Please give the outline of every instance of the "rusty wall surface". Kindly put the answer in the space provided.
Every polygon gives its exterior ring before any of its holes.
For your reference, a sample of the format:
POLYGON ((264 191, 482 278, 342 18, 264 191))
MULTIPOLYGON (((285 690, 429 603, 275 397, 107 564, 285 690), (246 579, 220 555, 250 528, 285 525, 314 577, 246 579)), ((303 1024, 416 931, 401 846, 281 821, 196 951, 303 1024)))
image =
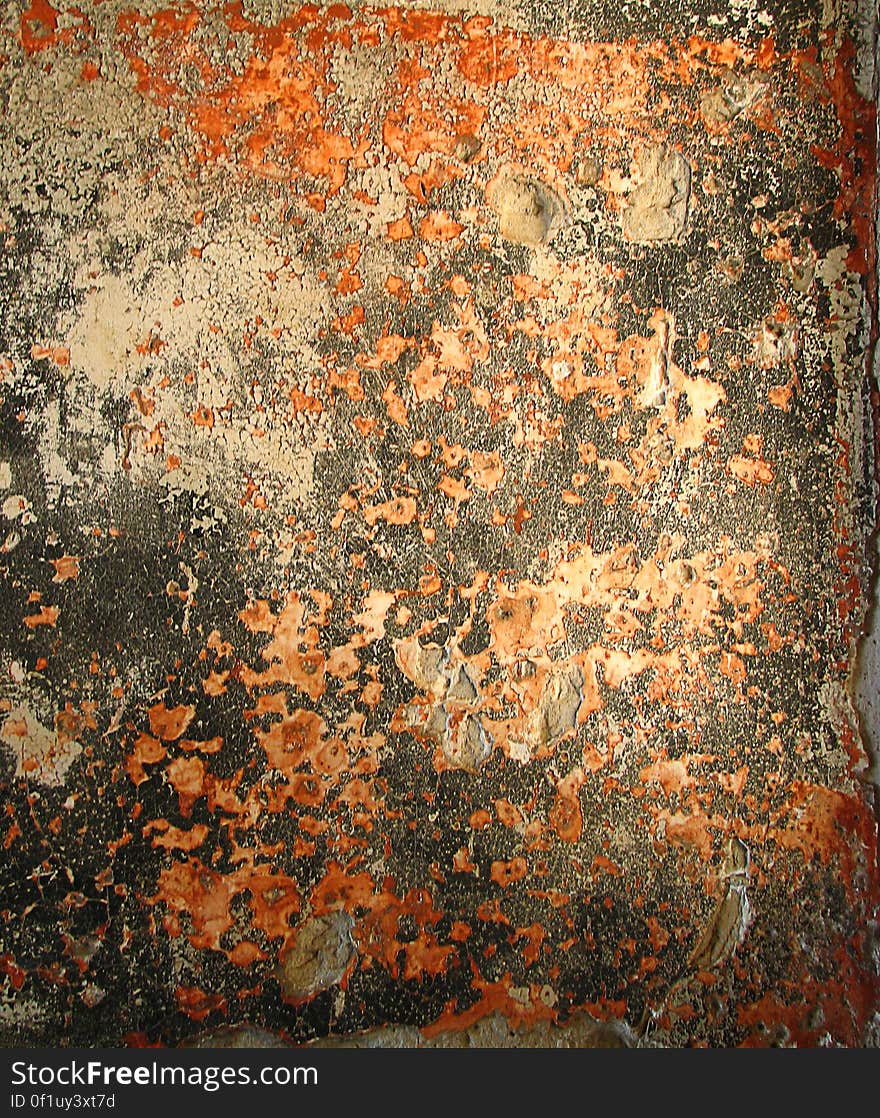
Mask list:
POLYGON ((0 577, 0 1039, 5 1045, 454 1044, 860 1045, 878 1042, 877 823, 850 679, 869 592, 875 442, 869 372, 876 290, 874 214, 876 156, 871 5, 834 0, 696 0, 376 6, 38 0, 3 6, 0 36, 0 577))

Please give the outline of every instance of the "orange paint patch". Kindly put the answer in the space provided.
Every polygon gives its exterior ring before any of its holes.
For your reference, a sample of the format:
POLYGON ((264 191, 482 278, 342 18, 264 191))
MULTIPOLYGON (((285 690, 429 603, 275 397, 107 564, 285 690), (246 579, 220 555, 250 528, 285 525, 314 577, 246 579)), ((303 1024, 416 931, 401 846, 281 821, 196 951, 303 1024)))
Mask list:
POLYGON ((406 239, 411 239, 414 235, 413 229, 408 216, 405 216, 389 223, 387 227, 387 235, 390 240, 394 241, 398 241, 406 239))
POLYGON ((157 738, 141 733, 136 740, 132 751, 126 759, 126 769, 132 781, 137 785, 142 783, 149 778, 143 765, 157 763, 166 757, 168 751, 157 738))
POLYGON ((255 942, 244 940, 235 945, 227 954, 229 961, 243 968, 248 968, 255 962, 265 960, 266 954, 255 942))
POLYGON ((332 910, 340 905, 350 911, 359 906, 367 906, 374 891, 374 881, 366 872, 351 874, 339 863, 331 861, 328 866, 323 878, 311 893, 311 906, 314 914, 318 915, 332 910))
POLYGON ((167 906, 172 919, 165 925, 172 936, 181 934, 178 916, 187 913, 193 930, 188 936, 193 946, 221 949, 221 937, 235 924, 228 908, 237 891, 234 881, 204 866, 194 858, 174 865, 160 872, 158 892, 152 901, 163 901, 167 906))
POLYGON ((184 830, 171 824, 167 820, 162 819, 153 821, 143 826, 142 833, 146 836, 152 835, 151 843, 153 847, 159 847, 169 850, 179 850, 190 852, 203 844, 209 833, 208 827, 203 824, 194 825, 190 830, 184 830))
POLYGON ((791 384, 773 387, 768 390, 768 400, 773 406, 785 411, 789 411, 793 393, 791 384))
POLYGON ((54 627, 59 615, 59 608, 51 606, 41 606, 38 613, 29 615, 23 618, 23 622, 29 629, 34 629, 40 626, 47 626, 54 627))
POLYGON ((202 1021, 212 1013, 218 1011, 226 1012, 227 1006, 224 996, 214 994, 210 994, 197 987, 177 987, 176 996, 180 1010, 194 1021, 202 1021))
POLYGON ((31 357, 35 360, 48 360, 60 368, 68 367, 70 363, 70 352, 68 348, 63 346, 46 346, 34 344, 31 349, 31 357))
POLYGON ((363 510, 365 520, 372 527, 379 519, 393 525, 405 525, 410 523, 416 518, 417 512, 416 500, 412 497, 407 496, 394 498, 381 504, 367 507, 363 510))
POLYGON ((419 228, 419 235, 423 240, 431 242, 444 242, 456 239, 461 235, 465 227, 451 218, 447 213, 441 211, 433 213, 422 219, 419 228))
POLYGON ((505 475, 505 469, 501 461, 501 456, 497 451, 488 453, 473 451, 470 456, 470 464, 466 470, 468 476, 474 484, 488 495, 492 494, 501 484, 505 475))
POLYGON ((689 775, 687 764, 687 757, 682 760, 672 760, 662 759, 641 770, 640 778, 644 784, 655 782, 660 784, 666 797, 674 793, 681 794, 695 784, 694 778, 689 775))
POLYGON ((170 709, 162 701, 149 709, 149 718, 151 730, 153 734, 164 741, 174 741, 180 738, 195 717, 195 706, 179 705, 170 709))
POLYGON ((775 477, 770 465, 762 459, 748 458, 742 455, 733 455, 730 460, 728 466, 730 473, 739 480, 748 485, 753 486, 760 484, 766 485, 771 483, 775 477))
POLYGON ((521 857, 516 857, 508 861, 495 860, 491 863, 490 872, 491 879, 504 888, 525 877, 528 871, 528 865, 525 859, 521 857))
POLYGON ((457 953, 453 945, 441 945, 433 934, 423 931, 413 940, 404 945, 405 962, 402 976, 406 980, 427 977, 433 977, 446 972, 451 959, 455 958, 457 953))
POLYGON ((556 799, 550 811, 549 818, 550 825, 563 842, 576 842, 580 839, 583 827, 583 817, 579 798, 571 795, 560 795, 556 799))
POLYGON ((50 560, 57 573, 53 577, 52 582, 61 582, 78 578, 80 571, 80 557, 68 555, 65 555, 57 559, 50 560))

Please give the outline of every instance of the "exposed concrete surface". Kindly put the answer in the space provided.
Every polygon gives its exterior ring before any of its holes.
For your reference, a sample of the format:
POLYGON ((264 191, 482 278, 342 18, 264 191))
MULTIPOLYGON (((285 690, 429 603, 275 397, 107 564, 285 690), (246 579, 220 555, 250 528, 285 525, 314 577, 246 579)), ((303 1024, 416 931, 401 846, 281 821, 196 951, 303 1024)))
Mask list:
POLYGON ((856 0, 497 3, 380 6, 33 2, 0 15, 0 579, 0 845, 0 1039, 7 1044, 276 1046, 862 1045, 877 1042, 880 875, 868 753, 877 676, 870 642, 853 677, 870 591, 878 402, 869 359, 876 329, 876 12, 856 0))

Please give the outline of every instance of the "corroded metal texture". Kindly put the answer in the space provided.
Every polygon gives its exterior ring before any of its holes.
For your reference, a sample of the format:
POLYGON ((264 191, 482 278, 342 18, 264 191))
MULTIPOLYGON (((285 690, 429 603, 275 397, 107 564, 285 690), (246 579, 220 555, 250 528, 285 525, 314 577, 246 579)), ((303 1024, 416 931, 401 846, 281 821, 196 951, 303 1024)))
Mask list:
POLYGON ((0 317, 0 736, 3 780, 0 1029, 5 1043, 52 1044, 312 1043, 397 1044, 867 1044, 877 1022, 877 826, 850 678, 868 590, 874 449, 869 369, 874 320, 875 121, 870 7, 841 1, 447 4, 443 8, 39 0, 3 8, 0 317))

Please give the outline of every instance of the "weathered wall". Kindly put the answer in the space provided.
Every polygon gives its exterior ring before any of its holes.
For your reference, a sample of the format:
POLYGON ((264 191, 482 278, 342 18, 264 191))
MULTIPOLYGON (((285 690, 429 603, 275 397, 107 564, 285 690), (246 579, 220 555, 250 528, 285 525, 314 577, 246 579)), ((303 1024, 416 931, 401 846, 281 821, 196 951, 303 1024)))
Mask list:
POLYGON ((203 1030, 246 1022, 298 1042, 395 1025, 385 1041, 506 1043, 508 1028, 538 1028, 525 1043, 574 1042, 693 1044, 866 1044, 877 1022, 877 826, 849 681, 866 599, 875 459, 868 359, 876 281, 873 229, 876 156, 870 7, 824 2, 499 5, 296 8, 283 4, 35 3, 5 6, 0 57, 2 128, 0 383, 2 848, 0 1024, 6 1044, 181 1044, 203 1030))

